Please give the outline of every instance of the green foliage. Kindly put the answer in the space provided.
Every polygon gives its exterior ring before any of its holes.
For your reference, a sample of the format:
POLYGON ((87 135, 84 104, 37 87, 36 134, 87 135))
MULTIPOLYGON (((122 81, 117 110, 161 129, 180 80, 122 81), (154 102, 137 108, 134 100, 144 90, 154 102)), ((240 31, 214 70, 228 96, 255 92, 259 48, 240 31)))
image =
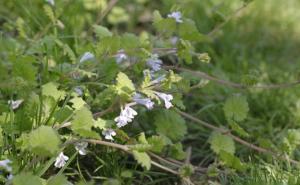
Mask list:
POLYGON ((59 149, 60 140, 58 136, 58 135, 54 129, 48 126, 41 126, 34 130, 24 137, 23 145, 25 145, 23 147, 33 152, 38 155, 45 156, 52 156, 56 154, 59 149))
POLYGON ((181 140, 187 132, 187 129, 185 121, 181 116, 174 111, 170 110, 163 110, 165 111, 158 112, 155 116, 155 121, 154 123, 156 127, 156 132, 160 134, 164 135, 175 141, 181 140))
POLYGON ((43 185, 45 184, 43 179, 42 179, 37 176, 33 175, 29 173, 23 173, 21 174, 20 174, 15 177, 14 176, 13 183, 15 185, 43 185))
POLYGON ((228 153, 233 154, 235 153, 235 147, 234 142, 232 138, 226 135, 222 134, 218 132, 212 132, 211 136, 210 137, 209 141, 211 145, 211 149, 217 154, 220 154, 222 150, 228 153))
POLYGON ((118 95, 119 95, 126 98, 130 97, 135 90, 135 88, 132 82, 128 77, 127 75, 121 72, 117 75, 116 82, 117 80, 116 88, 115 86, 118 95))
POLYGON ((96 0, 60 1, 20 0, 0 1, 0 135, 1 167, 0 182, 4 183, 13 176, 12 184, 146 184, 178 184, 182 183, 199 184, 299 184, 298 168, 288 160, 278 160, 277 155, 300 160, 299 147, 300 142, 299 125, 300 116, 299 89, 290 84, 299 80, 297 61, 299 54, 299 33, 298 18, 300 3, 295 0, 287 1, 279 0, 275 3, 271 0, 259 1, 244 0, 228 1, 174 1, 124 0, 120 1, 96 0), (230 134, 211 131, 205 127, 221 128, 231 134, 236 134, 248 142, 275 152, 276 155, 265 155, 240 144, 236 146, 230 134), (212 125, 197 125, 178 113, 178 108, 212 125), (150 56, 158 55, 157 66, 150 65, 150 56), (169 94, 168 99, 157 96, 157 92, 169 94), (136 112, 121 112, 129 105, 136 112), (168 173, 167 167, 178 172, 178 176, 168 173), (154 161, 166 168, 150 167, 154 161), (166 100, 173 106, 167 110, 164 105, 166 100), (57 162, 67 162, 58 170, 57 162), (79 62, 84 56, 88 58, 84 63, 79 62), (23 103, 10 105, 11 100, 23 103), (241 83, 245 88, 234 88, 241 83), (88 141, 87 148, 79 148, 87 145, 82 141, 88 141), (135 99, 140 95, 142 103, 135 99), (118 120, 123 121, 123 125, 117 124, 118 120), (165 159, 158 159, 155 154, 165 159), (8 161, 8 166, 2 165, 8 161))
POLYGON ((235 157, 232 153, 227 152, 223 150, 222 150, 219 152, 220 156, 221 159, 223 163, 224 162, 225 165, 234 169, 241 171, 245 170, 247 168, 246 164, 242 163, 239 158, 235 157))
POLYGON ((99 39, 106 37, 111 37, 112 35, 112 33, 105 27, 97 25, 92 26, 94 27, 94 31, 99 39))
POLYGON ((132 152, 134 157, 140 165, 147 169, 148 170, 150 169, 151 165, 151 160, 149 156, 146 154, 148 153, 136 151, 135 150, 132 152))
POLYGON ((231 97, 226 100, 224 107, 225 117, 226 115, 227 120, 232 121, 237 121, 239 122, 245 120, 247 116, 247 114, 249 110, 248 104, 246 98, 242 96, 237 95, 231 97))
POLYGON ((43 95, 52 97, 56 100, 63 99, 65 95, 65 92, 60 90, 58 90, 58 85, 56 83, 50 82, 42 86, 42 93, 43 95))
POLYGON ((71 127, 73 131, 83 137, 88 137, 97 138, 99 137, 97 133, 91 130, 94 125, 94 120, 92 114, 89 109, 83 106, 82 108, 76 111, 74 117, 73 115, 73 120, 71 124, 71 127))

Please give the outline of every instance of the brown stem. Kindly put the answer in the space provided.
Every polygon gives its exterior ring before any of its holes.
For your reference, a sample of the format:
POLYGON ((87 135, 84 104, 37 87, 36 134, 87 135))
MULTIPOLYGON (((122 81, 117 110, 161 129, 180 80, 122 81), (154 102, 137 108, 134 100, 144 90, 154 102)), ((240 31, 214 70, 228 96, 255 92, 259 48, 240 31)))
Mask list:
MULTIPOLYGON (((210 75, 204 72, 200 71, 195 71, 188 69, 180 67, 174 66, 164 66, 165 69, 172 69, 177 70, 183 72, 187 72, 199 77, 202 78, 215 82, 219 83, 219 84, 235 88, 242 89, 252 88, 265 89, 274 89, 287 88, 295 86, 300 84, 300 80, 294 82, 282 84, 269 84, 265 85, 249 86, 242 84, 237 83, 224 80, 218 78, 210 75)), ((194 85, 190 88, 195 89, 194 85)), ((196 86, 198 86, 197 84, 196 86)))
POLYGON ((228 131, 223 133, 224 129, 219 128, 211 124, 201 120, 187 113, 178 110, 176 111, 184 117, 195 122, 213 130, 220 132, 229 136, 234 140, 239 143, 252 149, 258 152, 263 153, 269 154, 273 156, 282 160, 286 160, 294 164, 299 165, 300 163, 300 162, 281 155, 270 150, 257 146, 242 139, 232 134, 228 131))

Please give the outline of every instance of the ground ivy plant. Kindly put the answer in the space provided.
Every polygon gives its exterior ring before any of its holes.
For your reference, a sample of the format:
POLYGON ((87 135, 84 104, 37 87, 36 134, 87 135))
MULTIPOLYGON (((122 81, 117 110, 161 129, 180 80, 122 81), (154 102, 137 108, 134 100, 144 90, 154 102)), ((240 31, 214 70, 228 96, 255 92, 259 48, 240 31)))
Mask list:
MULTIPOLYGON (((122 150, 124 155, 131 155, 147 171, 153 166, 163 169, 167 168, 151 159, 150 154, 158 155, 162 154, 180 160, 185 158, 185 153, 180 142, 187 132, 185 121, 175 110, 185 108, 181 99, 183 91, 187 91, 188 85, 182 76, 165 66, 183 63, 191 63, 193 58, 202 55, 193 52, 193 43, 204 39, 203 35, 198 32, 194 22, 183 15, 179 8, 173 10, 167 15, 161 15, 157 10, 153 14, 153 33, 143 32, 139 35, 131 33, 113 33, 108 28, 101 25, 87 25, 92 31, 88 41, 79 38, 74 44, 66 42, 61 36, 67 22, 63 22, 63 12, 56 1, 47 1, 42 4, 45 18, 49 23, 44 33, 36 33, 36 37, 32 38, 32 30, 27 29, 22 17, 18 18, 16 27, 21 41, 12 40, 15 50, 7 50, 1 63, 1 114, 0 118, 1 128, 1 153, 2 181, 11 181, 15 184, 66 184, 66 179, 62 174, 76 159, 78 155, 86 156, 90 155, 98 144, 122 150), (31 43, 25 47, 19 44, 23 42, 31 43), (49 171, 58 171, 53 174, 49 171)), ((192 166, 177 173, 186 174, 192 166)))
MULTIPOLYGON (((236 88, 245 89, 257 85, 255 76, 245 76, 245 83, 239 84, 215 78, 203 72, 180 68, 180 66, 192 66, 196 63, 206 64, 210 62, 209 54, 196 51, 195 45, 211 41, 211 34, 200 34, 194 21, 186 16, 187 8, 176 5, 165 15, 156 10, 150 13, 150 28, 130 33, 123 30, 124 23, 130 22, 129 16, 123 7, 115 5, 119 1, 98 1, 94 0, 74 2, 74 9, 68 9, 72 1, 35 0, 30 10, 16 0, 2 3, 10 9, 16 8, 16 12, 5 12, 9 18, 0 23, 1 40, 0 53, 0 147, 1 151, 0 170, 0 181, 9 184, 22 185, 26 184, 37 185, 91 184, 100 182, 106 184, 136 184, 134 176, 146 178, 157 175, 172 174, 174 183, 180 181, 185 184, 193 184, 190 177, 204 170, 190 163, 191 149, 185 148, 182 141, 188 132, 187 123, 194 122, 213 130, 206 142, 217 157, 204 172, 212 179, 225 167, 233 171, 243 171, 249 167, 247 163, 241 161, 236 155, 236 142, 258 151, 286 160, 299 143, 299 133, 291 128, 283 141, 281 155, 247 142, 241 138, 250 138, 249 133, 239 125, 247 118, 249 107, 246 97, 238 93, 226 99, 222 110, 229 128, 218 127, 198 119, 185 112, 186 108, 183 99, 192 89, 204 87, 211 81, 236 88)), ((251 1, 244 1, 243 8, 251 1)), ((260 86, 267 88, 276 86, 260 86)), ((299 162, 291 160, 295 165, 299 162)))

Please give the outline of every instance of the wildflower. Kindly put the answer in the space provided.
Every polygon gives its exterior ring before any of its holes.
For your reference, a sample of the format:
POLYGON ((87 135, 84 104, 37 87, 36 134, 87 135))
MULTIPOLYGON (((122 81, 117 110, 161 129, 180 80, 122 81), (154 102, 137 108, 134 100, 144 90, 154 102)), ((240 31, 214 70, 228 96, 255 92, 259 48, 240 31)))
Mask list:
POLYGON ((54 6, 55 5, 55 1, 53 0, 46 0, 46 3, 47 1, 50 5, 54 6))
POLYGON ((58 168, 62 168, 66 163, 67 160, 68 162, 69 157, 64 155, 62 151, 57 157, 55 162, 54 166, 58 168))
POLYGON ((12 163, 12 161, 8 159, 4 159, 6 160, 1 160, 0 163, 0 168, 2 168, 9 172, 13 171, 12 170, 12 166, 11 168, 10 163, 12 163))
POLYGON ((154 102, 152 102, 150 98, 142 98, 140 94, 135 94, 133 98, 134 101, 138 104, 145 105, 143 106, 147 107, 147 109, 151 110, 153 108, 154 104, 154 102))
POLYGON ((172 99, 173 101, 173 97, 172 95, 158 92, 155 92, 155 93, 159 98, 163 100, 166 108, 168 109, 173 106, 171 102, 172 99))
POLYGON ((86 155, 87 152, 86 149, 88 145, 88 143, 86 142, 78 142, 76 143, 75 144, 75 148, 79 153, 81 155, 86 155))
POLYGON ((114 140, 113 137, 114 136, 116 136, 116 132, 112 129, 105 129, 107 130, 103 130, 102 133, 105 137, 105 139, 109 140, 113 140, 112 141, 114 140))
POLYGON ((18 100, 15 100, 17 101, 11 100, 9 100, 8 103, 13 110, 17 109, 21 104, 23 101, 22 99, 18 100))
POLYGON ((83 91, 81 87, 77 86, 79 87, 75 87, 74 90, 78 95, 78 96, 82 96, 83 95, 83 91))
POLYGON ((152 86, 153 84, 157 84, 163 81, 164 79, 165 81, 165 75, 161 75, 163 76, 160 76, 157 78, 151 81, 152 86))
POLYGON ((182 20, 182 16, 181 12, 177 11, 173 12, 172 13, 167 15, 168 18, 174 18, 177 23, 182 23, 183 21, 182 20))
POLYGON ((124 126, 128 124, 130 122, 132 122, 132 120, 137 114, 137 112, 129 106, 127 104, 124 109, 122 109, 119 116, 115 118, 115 120, 117 123, 117 125, 119 128, 124 126))
POLYGON ((8 179, 9 181, 13 179, 13 175, 11 174, 10 173, 7 177, 7 181, 8 179))
POLYGON ((128 56, 124 53, 124 50, 119 50, 117 54, 116 55, 116 63, 119 64, 125 60, 127 60, 128 56))
POLYGON ((157 54, 153 54, 147 61, 148 62, 146 62, 149 67, 155 72, 160 70, 161 69, 162 61, 159 59, 157 54))
POLYGON ((95 58, 94 54, 93 54, 90 52, 85 52, 81 58, 79 62, 80 63, 84 62, 85 61, 90 60, 95 58))
POLYGON ((172 45, 176 45, 179 39, 177 39, 179 38, 175 36, 171 38, 170 41, 172 45))

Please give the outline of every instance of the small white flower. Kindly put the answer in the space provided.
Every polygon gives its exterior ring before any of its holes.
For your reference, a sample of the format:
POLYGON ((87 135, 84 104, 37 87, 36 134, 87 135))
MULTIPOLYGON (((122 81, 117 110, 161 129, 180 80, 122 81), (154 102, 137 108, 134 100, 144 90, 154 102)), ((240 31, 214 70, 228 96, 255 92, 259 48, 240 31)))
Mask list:
POLYGON ((147 109, 151 110, 153 108, 154 104, 154 102, 152 102, 150 98, 142 98, 140 94, 135 94, 133 98, 134 101, 138 104, 145 105, 143 106, 147 107, 147 109))
POLYGON ((46 0, 46 2, 47 2, 53 6, 55 5, 55 1, 53 0, 46 0))
POLYGON ((158 55, 156 54, 155 54, 151 55, 151 57, 149 59, 148 58, 146 64, 155 72, 160 70, 161 69, 162 61, 160 60, 158 55))
POLYGON ((12 170, 12 167, 9 165, 13 162, 11 160, 7 159, 3 160, 1 160, 0 163, 0 168, 2 168, 9 172, 13 171, 12 170))
POLYGON ((58 168, 62 168, 66 163, 67 160, 68 162, 69 157, 64 155, 62 151, 57 157, 55 162, 54 166, 58 168))
POLYGON ((168 18, 174 18, 177 23, 182 23, 183 21, 182 20, 182 16, 181 12, 177 11, 173 12, 167 15, 168 18))
POLYGON ((105 137, 105 139, 109 140, 113 140, 112 141, 114 140, 113 137, 114 136, 116 136, 116 132, 112 129, 105 129, 107 130, 103 130, 102 133, 105 137))
POLYGON ((158 92, 155 92, 155 93, 159 98, 163 100, 166 108, 168 109, 173 106, 171 102, 172 99, 173 101, 173 97, 172 95, 158 92))
POLYGON ((127 60, 128 56, 124 53, 124 50, 119 50, 115 57, 116 57, 116 63, 119 64, 124 61, 127 60))
POLYGON ((11 100, 9 100, 8 103, 13 110, 17 109, 22 103, 24 100, 20 99, 21 100, 15 100, 17 101, 11 100))
POLYGON ((73 145, 75 145, 75 149, 79 152, 80 155, 86 155, 87 152, 86 149, 88 145, 88 143, 86 142, 78 142, 73 145))
POLYGON ((10 173, 7 177, 7 180, 11 181, 12 180, 14 176, 11 174, 10 173))
POLYGON ((171 38, 170 41, 172 45, 176 45, 179 39, 177 39, 179 38, 175 36, 171 38))
POLYGON ((94 54, 93 54, 90 52, 85 52, 80 59, 79 63, 81 63, 85 61, 90 60, 95 58, 94 54))
POLYGON ((82 96, 83 95, 83 91, 81 87, 75 87, 74 90, 79 96, 82 96))
POLYGON ((124 126, 128 124, 130 122, 132 122, 132 120, 137 114, 137 112, 129 106, 127 104, 124 109, 122 109, 119 116, 115 118, 115 122, 117 122, 117 125, 119 128, 124 126))

